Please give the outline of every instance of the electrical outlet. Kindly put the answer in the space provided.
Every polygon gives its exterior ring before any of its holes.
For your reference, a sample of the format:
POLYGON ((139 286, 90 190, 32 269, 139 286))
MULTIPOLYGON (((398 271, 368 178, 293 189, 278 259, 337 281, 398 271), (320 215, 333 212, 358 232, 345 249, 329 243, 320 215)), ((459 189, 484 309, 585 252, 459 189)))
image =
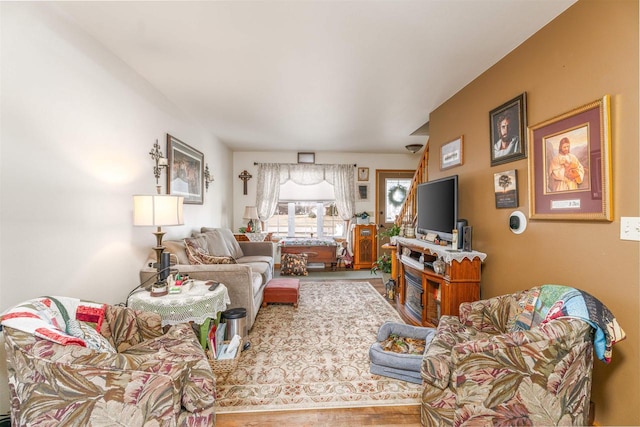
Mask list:
POLYGON ((640 217, 621 217, 620 226, 620 240, 627 240, 640 241, 640 217))

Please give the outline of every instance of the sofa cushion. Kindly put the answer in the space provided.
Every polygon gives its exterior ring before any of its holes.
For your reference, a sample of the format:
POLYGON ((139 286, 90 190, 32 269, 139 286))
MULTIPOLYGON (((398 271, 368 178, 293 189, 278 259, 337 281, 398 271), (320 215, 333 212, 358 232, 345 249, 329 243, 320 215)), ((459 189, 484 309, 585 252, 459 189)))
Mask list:
POLYGON ((213 229, 210 231, 199 234, 194 234, 194 236, 202 236, 206 239, 208 252, 210 255, 219 256, 233 256, 227 245, 222 238, 218 232, 213 229))
POLYGON ((259 255, 255 255, 253 256, 244 256, 236 260, 237 262, 241 264, 248 263, 265 263, 269 265, 270 267, 273 262, 273 258, 271 257, 259 255))
POLYGON ((222 255, 231 256, 236 259, 245 255, 230 229, 222 228, 212 228, 202 227, 200 232, 206 235, 209 246, 209 253, 212 255, 222 255))
POLYGON ((307 268, 307 254, 283 254, 281 262, 281 275, 295 275, 304 276, 308 275, 307 268))

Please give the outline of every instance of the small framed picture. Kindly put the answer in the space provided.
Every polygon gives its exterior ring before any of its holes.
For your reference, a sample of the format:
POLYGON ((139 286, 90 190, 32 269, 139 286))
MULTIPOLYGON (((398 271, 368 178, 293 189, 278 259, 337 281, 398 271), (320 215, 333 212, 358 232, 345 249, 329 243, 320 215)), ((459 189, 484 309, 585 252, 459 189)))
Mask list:
POLYGON ((525 130, 527 126, 526 119, 526 92, 508 101, 490 112, 490 140, 491 166, 502 164, 525 158, 526 157, 525 140, 525 130))
POLYGON ((298 154, 298 161, 296 161, 300 164, 314 164, 315 162, 315 153, 311 152, 301 152, 299 153, 298 154))
POLYGON ((445 144, 441 148, 440 165, 440 169, 442 170, 461 165, 463 164, 463 136, 461 136, 456 139, 445 144))
POLYGON ((367 200, 368 200, 368 193, 369 185, 367 184, 358 184, 357 187, 357 199, 362 201, 367 200))
POLYGON ((494 180, 495 202, 496 208, 517 208, 518 206, 517 170, 514 169, 494 174, 494 180))
POLYGON ((369 168, 367 167, 358 167, 358 181, 368 181, 369 179, 369 168))

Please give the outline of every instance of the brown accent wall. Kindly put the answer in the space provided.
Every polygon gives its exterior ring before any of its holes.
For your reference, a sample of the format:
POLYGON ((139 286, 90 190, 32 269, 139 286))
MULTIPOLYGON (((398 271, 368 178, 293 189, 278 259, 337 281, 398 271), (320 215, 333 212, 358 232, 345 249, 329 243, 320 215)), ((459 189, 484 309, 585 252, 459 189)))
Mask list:
POLYGON ((639 66, 638 0, 581 0, 431 113, 429 179, 456 174, 460 177, 460 216, 467 219, 473 227, 473 247, 489 255, 483 266, 482 297, 490 297, 543 284, 563 284, 583 289, 603 301, 614 313, 627 334, 627 339, 615 345, 611 364, 595 361, 592 399, 596 404, 596 422, 602 425, 640 425, 640 360, 638 347, 640 316, 640 242, 620 240, 620 216, 639 216, 639 66), (528 216, 528 159, 490 167, 489 112, 523 92, 527 92, 528 124, 534 125, 610 94, 611 98, 613 201, 614 222, 529 220, 527 231, 520 235, 512 234, 508 227, 508 216, 514 209, 495 209, 492 174, 515 168, 518 175, 519 209, 528 216), (439 151, 442 144, 464 135, 464 165, 444 171, 439 171, 439 151))

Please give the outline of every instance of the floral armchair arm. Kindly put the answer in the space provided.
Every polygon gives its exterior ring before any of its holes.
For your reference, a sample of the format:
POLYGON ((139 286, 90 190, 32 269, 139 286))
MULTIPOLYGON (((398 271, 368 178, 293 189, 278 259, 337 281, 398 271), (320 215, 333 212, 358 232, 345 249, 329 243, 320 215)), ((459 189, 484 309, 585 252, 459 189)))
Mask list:
POLYGON ((507 331, 517 315, 519 309, 518 302, 524 295, 526 291, 505 295, 478 301, 462 303, 459 308, 459 315, 461 323, 465 325, 484 332, 490 333, 501 334, 507 331))
POLYGON ((455 390, 456 400, 456 418, 460 413, 464 420, 455 420, 464 423, 483 423, 485 416, 496 417, 496 413, 503 418, 505 425, 515 424, 518 417, 524 414, 536 425, 584 425, 588 413, 593 357, 592 328, 585 322, 573 318, 549 322, 530 331, 521 331, 488 337, 454 346, 451 355, 452 370, 449 386, 455 390))
POLYGON ((161 325, 161 319, 158 314, 149 312, 138 311, 125 307, 106 305, 105 310, 105 318, 100 332, 102 336, 108 339, 117 351, 121 352, 146 340, 161 336, 163 332, 161 325))
POLYGON ((466 326, 461 323, 458 317, 454 316, 441 316, 437 330, 423 357, 421 369, 421 375, 425 383, 429 384, 440 389, 444 389, 448 386, 453 366, 451 356, 454 347, 462 343, 487 337, 488 334, 466 326))
POLYGON ((207 359, 190 325, 186 324, 179 324, 171 327, 166 334, 144 342, 128 349, 123 353, 129 361, 131 368, 146 372, 162 373, 174 379, 175 391, 181 399, 181 403, 188 411, 197 412, 204 408, 213 407, 216 384, 215 379, 207 359))
POLYGON ((151 424, 172 426, 181 410, 181 399, 178 380, 163 372, 152 372, 130 369, 129 365, 131 361, 127 356, 113 353, 100 353, 84 347, 71 345, 65 346, 27 334, 21 331, 5 328, 5 344, 7 355, 12 418, 16 425, 38 425, 42 424, 71 425, 117 425, 140 426, 151 424))

